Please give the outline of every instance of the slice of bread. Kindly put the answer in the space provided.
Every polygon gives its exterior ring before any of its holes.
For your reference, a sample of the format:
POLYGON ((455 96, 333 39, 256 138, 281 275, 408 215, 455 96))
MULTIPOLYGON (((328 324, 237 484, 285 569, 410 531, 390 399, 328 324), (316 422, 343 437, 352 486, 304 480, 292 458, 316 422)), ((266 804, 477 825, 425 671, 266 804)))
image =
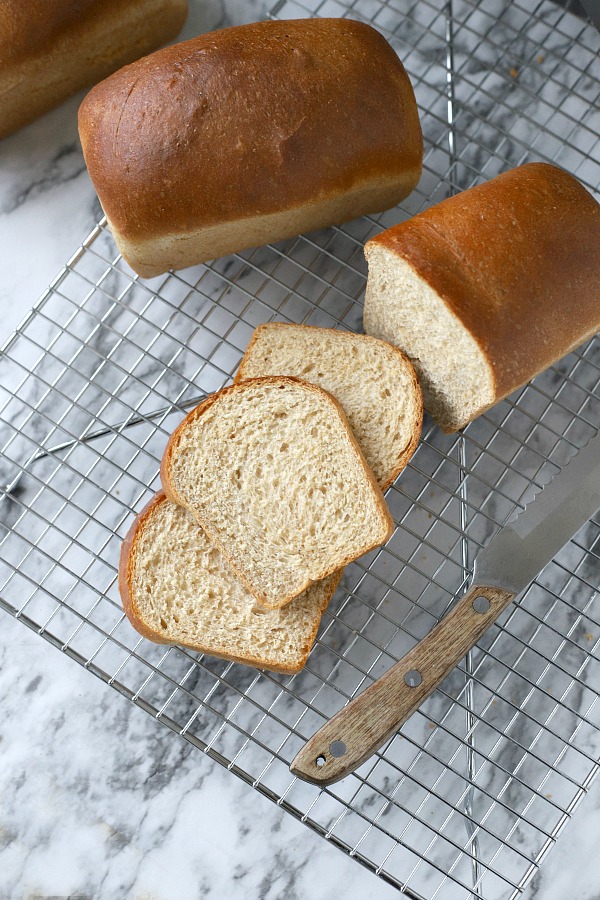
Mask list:
POLYGON ((229 566, 188 511, 173 503, 161 492, 155 496, 135 520, 122 546, 119 570, 119 588, 125 612, 132 625, 139 633, 155 642, 181 645, 200 652, 252 666, 285 673, 295 673, 303 667, 314 642, 322 613, 335 591, 340 575, 335 574, 308 589, 283 609, 263 610, 234 575, 229 566))
POLYGON ((189 413, 168 441, 161 467, 162 486, 170 499, 192 511, 210 539, 226 558, 251 593, 268 609, 283 606, 311 585, 390 538, 394 526, 376 479, 366 463, 341 407, 330 395, 318 387, 291 377, 265 377, 242 382, 211 396, 189 413))
POLYGON ((388 343, 369 336, 323 328, 283 323, 268 323, 259 326, 254 333, 236 376, 235 383, 251 378, 270 375, 295 376, 323 388, 340 403, 366 459, 383 490, 390 485, 406 465, 417 447, 422 425, 423 411, 422 395, 413 366, 402 352, 388 343))

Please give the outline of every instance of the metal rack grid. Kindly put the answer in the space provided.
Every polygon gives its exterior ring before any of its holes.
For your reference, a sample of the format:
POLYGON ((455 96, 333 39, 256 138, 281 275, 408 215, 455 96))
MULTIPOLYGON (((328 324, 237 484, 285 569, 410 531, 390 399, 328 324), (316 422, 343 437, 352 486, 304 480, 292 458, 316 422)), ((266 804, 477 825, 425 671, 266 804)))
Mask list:
POLYGON ((521 892, 595 777, 600 743, 600 606, 597 595, 600 567, 600 519, 594 518, 489 631, 472 654, 375 757, 341 783, 322 790, 292 778, 287 767, 301 745, 322 723, 429 631, 465 587, 476 551, 592 436, 600 420, 600 341, 594 339, 455 436, 444 436, 426 419, 421 445, 407 470, 386 494, 397 528, 387 546, 350 565, 322 623, 316 646, 304 671, 294 677, 276 676, 140 639, 124 618, 116 589, 116 561, 129 520, 158 485, 158 464, 167 436, 187 409, 231 379, 255 325, 272 318, 360 330, 365 271, 361 245, 370 235, 452 193, 529 159, 547 159, 564 165, 595 193, 600 185, 600 82, 592 72, 600 41, 592 27, 548 0, 504 4, 496 0, 389 0, 281 0, 274 16, 347 15, 374 23, 396 47, 415 85, 425 136, 425 168, 418 190, 398 210, 149 281, 137 280, 119 257, 104 221, 99 223, 2 351, 0 373, 0 605, 72 658, 392 884, 419 898, 514 897, 521 892))

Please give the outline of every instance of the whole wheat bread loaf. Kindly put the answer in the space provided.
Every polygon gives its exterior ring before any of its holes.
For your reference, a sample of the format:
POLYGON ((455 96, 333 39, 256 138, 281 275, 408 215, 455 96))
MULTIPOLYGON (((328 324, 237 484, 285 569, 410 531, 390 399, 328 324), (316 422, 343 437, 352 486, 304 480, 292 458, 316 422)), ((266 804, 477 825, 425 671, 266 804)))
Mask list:
POLYGON ((188 414, 169 440, 161 466, 162 485, 169 499, 189 509, 250 591, 267 609, 283 606, 315 582, 327 576, 388 539, 394 526, 380 489, 363 456, 339 404, 322 389, 291 377, 264 377, 239 383, 211 396, 188 414))
POLYGON ((303 667, 314 642, 322 613, 332 596, 340 576, 335 574, 308 589, 283 609, 265 610, 235 577, 230 567, 188 511, 168 500, 164 493, 158 493, 135 520, 122 546, 119 570, 119 588, 126 615, 139 633, 155 642, 180 645, 208 654, 252 666, 287 673, 297 672, 303 667))
POLYGON ((136 272, 146 277, 313 230, 393 207, 412 191, 420 177, 424 148, 412 84, 395 52, 376 28, 347 18, 304 18, 296 20, 256 22, 205 34, 153 54, 121 70, 94 88, 79 107, 79 131, 86 164, 120 251, 136 272))
POLYGON ((366 459, 382 489, 390 485, 406 465, 416 449, 421 431, 423 411, 422 396, 413 366, 402 352, 388 343, 368 336, 331 329, 281 323, 267 323, 256 328, 236 376, 235 383, 251 378, 270 375, 291 375, 317 385, 332 395, 341 405, 366 459))
POLYGON ((413 361, 423 389, 425 407, 445 431, 457 430, 600 330, 600 205, 573 176, 553 165, 530 162, 450 198, 369 240, 365 247, 369 270, 364 312, 364 330, 401 348, 413 361))
POLYGON ((55 106, 80 89, 95 83, 174 38, 182 27, 187 14, 187 0, 0 0, 0 138, 5 137, 55 106))

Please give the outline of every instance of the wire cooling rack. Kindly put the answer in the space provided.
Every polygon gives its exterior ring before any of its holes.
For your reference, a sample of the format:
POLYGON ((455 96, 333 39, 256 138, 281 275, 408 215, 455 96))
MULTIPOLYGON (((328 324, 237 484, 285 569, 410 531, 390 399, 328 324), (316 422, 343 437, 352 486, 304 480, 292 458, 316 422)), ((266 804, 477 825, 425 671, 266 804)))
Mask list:
POLYGON ((535 871, 597 773, 600 719, 600 603, 598 599, 600 523, 597 517, 581 531, 393 739, 355 774, 324 791, 292 778, 287 767, 306 738, 431 629, 466 586, 473 559, 488 538, 535 494, 594 433, 600 421, 600 343, 594 339, 457 435, 445 437, 426 419, 422 442, 408 469, 386 494, 397 528, 387 546, 350 565, 326 614, 305 671, 293 677, 276 676, 140 639, 124 618, 115 586, 121 536, 158 483, 159 460, 168 435, 187 409, 231 379, 255 325, 272 318, 360 330, 365 271, 361 244, 375 232, 457 191, 530 159, 555 160, 595 192, 600 184, 598 34, 585 21, 548 1, 443 0, 327 2, 284 0, 273 10, 276 16, 345 15, 373 22, 399 51, 415 86, 425 135, 425 167, 420 186, 398 210, 149 281, 136 280, 120 258, 102 220, 3 349, 0 364, 0 586, 2 607, 145 710, 387 880, 415 897, 516 897, 535 871))

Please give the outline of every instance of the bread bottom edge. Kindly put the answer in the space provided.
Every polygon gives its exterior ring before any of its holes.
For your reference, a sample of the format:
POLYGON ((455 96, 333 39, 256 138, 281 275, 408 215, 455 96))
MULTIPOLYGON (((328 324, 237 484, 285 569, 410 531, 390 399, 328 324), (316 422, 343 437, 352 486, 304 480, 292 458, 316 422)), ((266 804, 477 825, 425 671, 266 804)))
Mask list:
POLYGON ((173 232, 141 240, 125 237, 107 216, 108 223, 120 251, 126 261, 137 274, 144 278, 156 277, 172 269, 182 269, 230 254, 297 236, 304 233, 343 223, 367 214, 375 214, 395 206, 414 189, 420 174, 420 169, 391 178, 379 179, 342 195, 322 201, 314 201, 292 209, 264 215, 250 216, 185 233, 173 232))

